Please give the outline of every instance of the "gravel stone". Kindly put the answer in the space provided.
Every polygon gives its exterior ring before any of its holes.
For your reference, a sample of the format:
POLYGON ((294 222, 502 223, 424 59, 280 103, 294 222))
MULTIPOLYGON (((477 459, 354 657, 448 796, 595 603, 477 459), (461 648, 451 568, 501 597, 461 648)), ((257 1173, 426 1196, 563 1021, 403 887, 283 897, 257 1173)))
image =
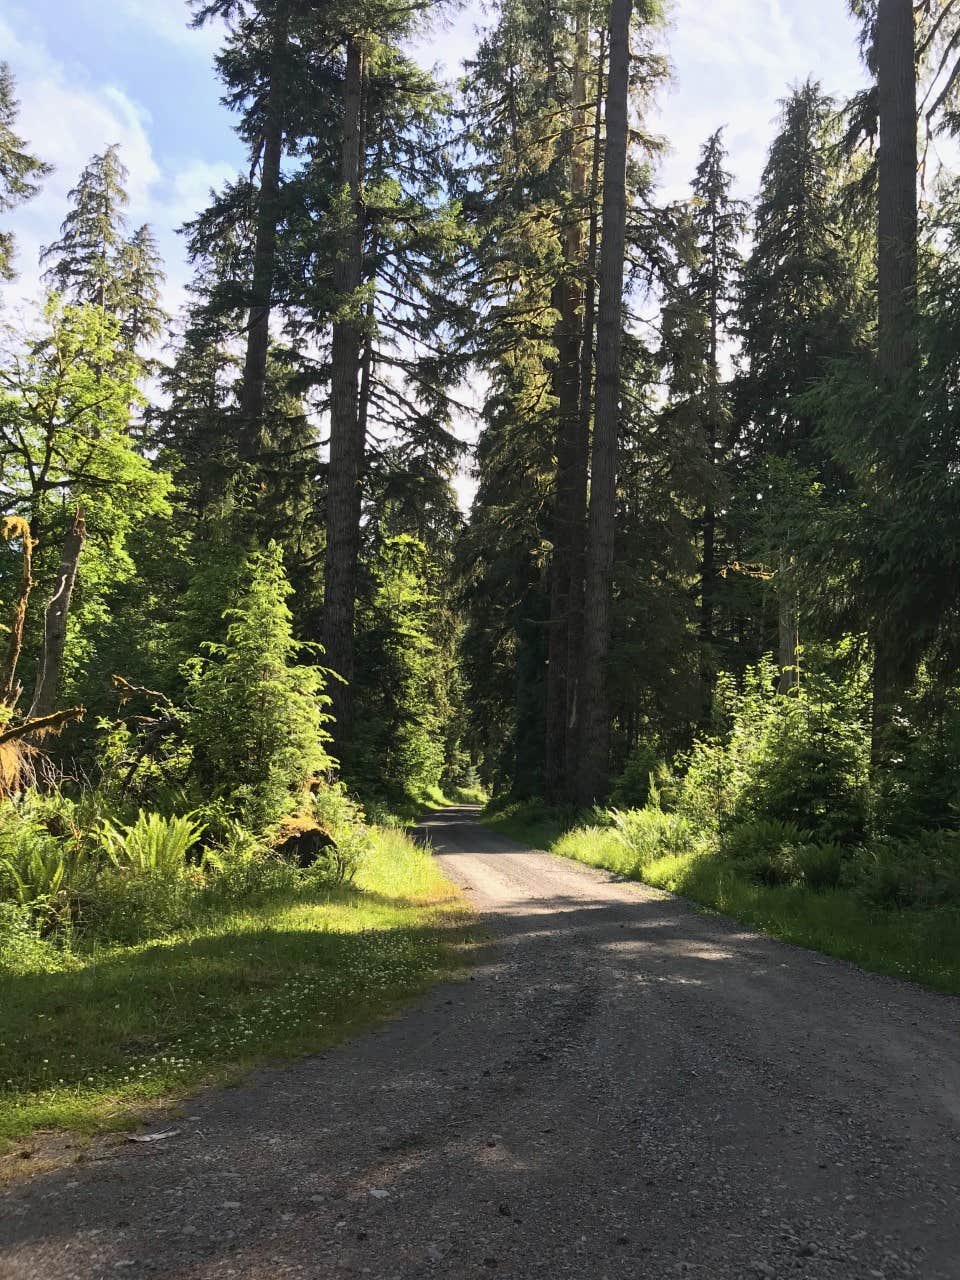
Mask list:
POLYGON ((401 1016, 322 1056, 255 1072, 243 1087, 202 1093, 176 1143, 120 1144, 57 1171, 39 1169, 0 1194, 0 1280, 96 1280, 119 1273, 175 1280, 348 1280, 477 1280, 487 1276, 589 1280, 741 1280, 752 1275, 787 1280, 960 1280, 960 1074, 957 1033, 960 1001, 765 938, 730 920, 614 876, 520 847, 477 823, 475 811, 462 807, 431 816, 422 826, 446 870, 480 909, 485 940, 470 975, 427 994, 401 1016), (222 1233, 225 1182, 233 1176, 244 1207, 222 1233))

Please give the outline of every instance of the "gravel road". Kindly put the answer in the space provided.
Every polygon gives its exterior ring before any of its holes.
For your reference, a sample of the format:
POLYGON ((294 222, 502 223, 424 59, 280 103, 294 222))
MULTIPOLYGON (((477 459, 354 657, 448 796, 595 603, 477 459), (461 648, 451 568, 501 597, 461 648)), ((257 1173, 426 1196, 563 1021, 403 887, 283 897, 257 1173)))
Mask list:
POLYGON ((324 1056, 258 1072, 243 1088, 210 1092, 194 1102, 178 1136, 149 1146, 122 1145, 96 1161, 37 1176, 0 1197, 0 1275, 5 1280, 59 1280, 125 1276, 200 1278, 370 1277, 374 1280, 577 1277, 581 1280, 919 1278, 960 1278, 960 1002, 767 939, 666 895, 518 846, 475 823, 472 810, 459 807, 423 824, 446 869, 482 911, 490 942, 469 978, 437 988, 400 1017, 324 1056))

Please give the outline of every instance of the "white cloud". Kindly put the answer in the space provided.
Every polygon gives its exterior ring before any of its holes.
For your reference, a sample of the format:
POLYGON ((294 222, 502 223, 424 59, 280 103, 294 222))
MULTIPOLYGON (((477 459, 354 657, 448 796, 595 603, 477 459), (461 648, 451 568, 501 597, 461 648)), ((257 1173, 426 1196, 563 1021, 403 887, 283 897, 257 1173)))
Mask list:
MULTIPOLYGON (((55 166, 38 197, 4 217, 4 228, 13 230, 16 238, 18 279, 1 290, 7 307, 38 295, 41 289, 38 259, 41 247, 55 239, 68 205, 68 195, 89 157, 116 142, 128 171, 129 219, 132 228, 147 221, 154 228, 169 276, 163 301, 170 312, 178 310, 189 273, 177 228, 206 203, 210 188, 219 186, 233 173, 232 165, 187 158, 165 173, 153 149, 150 114, 116 84, 85 84, 55 60, 38 40, 19 37, 0 18, 0 46, 14 70, 21 107, 17 130, 28 141, 31 151, 55 166)), ((141 6, 141 0, 124 0, 132 10, 141 6)), ((177 11, 183 11, 181 0, 176 0, 177 11)))
POLYGON ((128 168, 132 215, 135 219, 150 206, 151 193, 160 176, 148 134, 149 121, 142 109, 118 87, 108 84, 93 89, 70 82, 63 69, 38 44, 20 39, 0 20, 0 44, 14 69, 21 108, 17 131, 28 140, 30 149, 54 167, 54 174, 46 181, 40 195, 5 218, 5 225, 12 228, 17 238, 20 279, 14 287, 20 294, 36 292, 39 270, 36 263, 40 247, 55 238, 67 204, 67 195, 87 158, 114 143, 120 144, 123 161, 128 168))
MULTIPOLYGON (((189 25, 191 14, 184 0, 112 0, 113 13, 115 17, 122 16, 139 31, 152 33, 173 44, 181 45, 206 59, 220 47, 223 34, 223 24, 218 21, 211 22, 196 30, 189 25)), ((93 0, 96 5, 103 0, 93 0)))
POLYGON ((821 80, 827 93, 849 94, 863 82, 855 29, 845 7, 834 0, 811 0, 803 6, 781 0, 715 0, 707 6, 700 0, 675 0, 668 49, 674 69, 674 83, 663 93, 653 125, 665 135, 672 149, 662 168, 663 191, 669 198, 685 195, 696 164, 699 147, 716 128, 727 125, 726 140, 739 194, 748 197, 755 192, 774 130, 779 101, 792 86, 812 75, 821 80))

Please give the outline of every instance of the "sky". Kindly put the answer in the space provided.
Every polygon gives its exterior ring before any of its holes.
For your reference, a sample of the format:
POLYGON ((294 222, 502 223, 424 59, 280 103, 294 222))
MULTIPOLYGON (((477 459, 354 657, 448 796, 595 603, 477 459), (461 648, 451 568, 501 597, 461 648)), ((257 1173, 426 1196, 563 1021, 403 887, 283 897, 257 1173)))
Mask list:
MULTIPOLYGON (((171 314, 181 306, 190 272, 177 228, 205 205, 208 193, 244 167, 244 152, 234 133, 232 115, 219 103, 220 90, 211 63, 223 32, 219 28, 189 29, 186 0, 0 0, 0 57, 12 67, 22 108, 17 130, 55 171, 38 197, 5 217, 3 227, 16 233, 18 280, 0 287, 0 307, 9 314, 29 307, 41 294, 37 261, 40 247, 55 239, 67 206, 67 194, 88 158, 116 141, 129 172, 130 228, 149 222, 154 228, 168 273, 164 302, 171 314)), ((673 0, 670 27, 663 40, 674 70, 671 85, 662 92, 652 125, 669 142, 660 177, 664 198, 684 196, 703 140, 723 124, 738 196, 750 197, 756 190, 782 96, 812 73, 827 91, 846 96, 863 83, 855 30, 842 0, 673 0)), ((468 0, 451 16, 439 20, 411 51, 426 66, 436 66, 445 78, 455 77, 475 47, 477 28, 485 22, 482 0, 468 0)), ((472 485, 464 476, 458 486, 466 503, 472 485)))
MULTIPOLYGON (((40 196, 4 219, 17 236, 19 281, 6 289, 6 304, 38 294, 36 259, 40 246, 54 239, 66 207, 66 195, 88 157, 117 141, 130 172, 130 225, 153 224, 170 273, 166 301, 175 309, 189 274, 176 228, 205 203, 207 192, 243 167, 244 158, 210 64, 222 32, 188 28, 186 0, 0 0, 0 56, 11 64, 22 105, 19 128, 36 153, 56 167, 40 196)), ((739 194, 749 196, 755 190, 784 90, 814 73, 829 91, 846 94, 863 82, 854 29, 842 0, 675 0, 666 45, 675 70, 673 84, 663 93, 654 124, 671 145, 662 169, 662 191, 671 198, 684 194, 702 141, 723 123, 739 194)), ((418 59, 452 77, 472 51, 485 14, 478 0, 470 0, 451 18, 440 20, 414 50, 418 59)))

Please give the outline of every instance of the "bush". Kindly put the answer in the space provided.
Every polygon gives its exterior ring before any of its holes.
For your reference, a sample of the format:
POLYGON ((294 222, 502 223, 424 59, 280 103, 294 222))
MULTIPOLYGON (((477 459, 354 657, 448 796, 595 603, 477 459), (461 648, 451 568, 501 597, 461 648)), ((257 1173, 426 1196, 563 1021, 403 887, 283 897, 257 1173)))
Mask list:
POLYGON ((183 927, 194 914, 204 882, 201 874, 196 871, 175 876, 136 874, 109 865, 98 877, 95 890, 84 910, 83 922, 85 931, 102 942, 131 944, 162 936, 183 927))
POLYGON ((648 808, 628 811, 612 810, 610 815, 618 837, 634 855, 637 865, 642 866, 661 857, 689 852, 694 844, 694 829, 688 818, 681 815, 665 813, 659 809, 648 808))
POLYGON ((856 709, 829 688, 799 695, 781 695, 775 690, 776 669, 768 658, 746 673, 742 692, 728 678, 721 680, 718 693, 726 733, 696 742, 689 756, 677 807, 699 827, 723 834, 729 827, 756 820, 770 819, 804 828, 816 842, 858 843, 864 837, 868 807, 868 735, 856 709))
POLYGON ((835 843, 801 845, 794 850, 794 859, 804 886, 815 892, 821 892, 840 887, 850 853, 849 849, 835 843))
POLYGON ((350 797, 342 783, 321 783, 315 790, 312 799, 313 814, 320 827, 334 840, 334 847, 324 851, 310 870, 311 876, 339 884, 351 882, 361 869, 370 852, 372 835, 365 823, 364 811, 359 803, 350 797))
POLYGON ((725 834, 718 848, 718 856, 730 864, 737 873, 759 883, 770 885, 791 885, 819 892, 839 887, 843 879, 850 852, 837 843, 816 843, 797 824, 776 819, 758 819, 738 825, 725 834))
POLYGON ((952 830, 935 830, 904 838, 889 837, 878 839, 857 852, 847 871, 845 882, 864 900, 876 906, 901 908, 916 907, 960 906, 960 833, 952 830))
POLYGON ((340 885, 352 882, 362 869, 371 852, 373 835, 366 826, 343 830, 334 845, 322 851, 316 860, 304 874, 304 878, 307 883, 340 885))
POLYGON ((900 717, 887 729, 883 749, 887 764, 877 777, 874 800, 874 821, 878 831, 907 838, 917 829, 957 828, 960 822, 960 690, 954 688, 943 692, 941 684, 924 670, 912 697, 906 700, 900 717))
POLYGON ((56 948, 49 939, 42 936, 39 919, 30 908, 11 902, 0 901, 0 971, 19 973, 51 971, 62 967, 63 953, 56 948))
POLYGON ((293 637, 291 615, 285 600, 290 591, 283 569, 281 548, 272 542, 265 552, 252 554, 246 565, 245 582, 236 605, 224 614, 228 624, 225 643, 206 645, 209 656, 187 663, 188 699, 192 706, 188 729, 198 779, 209 795, 228 797, 233 815, 254 828, 265 829, 289 811, 292 801, 311 776, 330 767, 324 709, 330 700, 323 693, 326 675, 322 668, 296 665, 303 648, 293 637))
POLYGON ((0 803, 0 898, 29 909, 46 929, 69 922, 79 899, 89 890, 96 875, 97 863, 93 848, 76 822, 74 805, 58 793, 45 796, 31 789, 16 801, 8 800, 0 803))
POLYGON ((216 874, 208 877, 204 885, 199 905, 210 909, 293 894, 302 883, 302 874, 296 866, 281 858, 257 842, 245 850, 228 853, 218 850, 214 854, 218 868, 216 874))
POLYGON ((737 825, 723 835, 718 850, 719 857, 732 865, 736 872, 758 882, 773 885, 795 883, 798 875, 795 860, 796 848, 808 845, 810 841, 809 833, 801 831, 795 824, 775 819, 759 819, 737 825))
POLYGON ((169 818, 157 813, 149 813, 141 809, 135 822, 128 826, 119 828, 107 821, 102 824, 101 833, 104 848, 110 860, 118 870, 143 875, 171 877, 181 874, 186 867, 188 855, 197 844, 204 828, 190 816, 169 818))
POLYGON ((617 779, 613 787, 610 798, 613 806, 618 809, 643 809, 650 799, 651 787, 651 776, 657 768, 660 758, 655 744, 649 741, 641 741, 629 754, 623 771, 617 779))
POLYGON ((322 828, 335 838, 337 830, 362 825, 364 821, 364 811, 359 802, 350 796, 342 782, 324 782, 318 784, 312 792, 311 805, 314 817, 322 828))

